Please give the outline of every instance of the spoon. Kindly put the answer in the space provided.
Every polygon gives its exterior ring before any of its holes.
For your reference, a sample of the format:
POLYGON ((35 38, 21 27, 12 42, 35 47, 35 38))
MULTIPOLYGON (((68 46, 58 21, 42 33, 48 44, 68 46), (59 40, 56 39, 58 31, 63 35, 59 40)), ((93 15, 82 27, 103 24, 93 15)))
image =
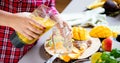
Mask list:
POLYGON ((54 55, 50 58, 47 60, 48 61, 44 63, 52 63, 59 55, 60 54, 56 54, 54 55))

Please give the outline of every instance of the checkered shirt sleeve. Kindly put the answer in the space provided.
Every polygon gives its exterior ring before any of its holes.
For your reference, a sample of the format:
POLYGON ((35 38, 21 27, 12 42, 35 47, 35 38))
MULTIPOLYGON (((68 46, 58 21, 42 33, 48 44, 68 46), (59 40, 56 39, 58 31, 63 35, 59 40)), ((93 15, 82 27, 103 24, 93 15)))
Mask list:
MULTIPOLYGON (((18 62, 24 55, 25 54, 26 54, 28 50, 32 48, 35 44, 27 45, 26 45, 22 48, 16 48, 12 45, 10 40, 10 36, 14 31, 12 28, 4 26, 0 26, 0 63, 18 63, 18 62)), ((47 6, 49 6, 54 13, 55 14, 57 14, 58 13, 55 8, 54 5, 55 7, 55 1, 53 0, 0 0, 0 10, 2 10, 13 13, 24 12, 33 12, 33 10, 39 6, 39 5, 44 4, 47 6)))

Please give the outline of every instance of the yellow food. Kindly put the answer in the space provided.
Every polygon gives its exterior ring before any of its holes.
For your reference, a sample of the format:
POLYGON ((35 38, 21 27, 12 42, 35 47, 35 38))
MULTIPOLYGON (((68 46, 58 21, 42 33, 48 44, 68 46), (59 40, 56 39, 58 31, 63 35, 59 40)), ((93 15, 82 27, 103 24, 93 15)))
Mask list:
MULTIPOLYGON (((71 52, 69 53, 62 54, 58 57, 61 59, 66 62, 69 62, 71 58, 72 59, 78 59, 78 57, 86 50, 84 49, 79 49, 74 46, 71 48, 71 52)), ((62 46, 62 42, 56 42, 56 47, 57 51, 65 49, 63 45, 62 46)), ((48 45, 49 50, 54 51, 54 44, 53 44, 49 47, 48 45)))
POLYGON ((84 51, 85 50, 80 50, 75 47, 73 47, 72 50, 72 52, 65 55, 63 54, 64 55, 60 55, 60 59, 64 60, 66 62, 70 61, 70 59, 78 59, 78 58, 84 51))
POLYGON ((78 53, 71 53, 67 55, 72 59, 79 59, 77 58, 81 55, 78 53))
POLYGON ((72 52, 75 53, 80 53, 80 50, 78 48, 74 47, 72 47, 72 52))
MULTIPOLYGON (((77 47, 73 45, 73 47, 72 47, 70 52, 68 52, 66 48, 63 46, 63 42, 59 42, 59 38, 58 40, 59 37, 55 37, 58 42, 55 42, 56 49, 57 51, 61 51, 62 49, 62 52, 65 52, 59 56, 59 58, 66 62, 69 62, 71 58, 72 59, 78 59, 81 55, 87 48, 85 45, 81 45, 80 48, 77 48, 77 47), (67 51, 67 52, 66 53, 66 51, 67 51)), ((72 33, 73 37, 75 40, 79 40, 83 41, 88 39, 88 33, 86 29, 81 27, 73 27, 72 29, 72 33)), ((48 47, 50 51, 55 51, 53 42, 50 47, 49 45, 48 47)), ((51 42, 50 40, 49 42, 51 42)), ((54 52, 54 54, 55 54, 55 53, 54 52)))
POLYGON ((88 34, 87 30, 81 27, 73 27, 72 30, 73 39, 80 40, 87 40, 88 38, 88 34))
POLYGON ((69 62, 71 58, 67 55, 60 55, 60 59, 64 60, 65 62, 69 62))
MULTIPOLYGON (((52 20, 49 18, 45 19, 47 18, 35 17, 37 16, 31 16, 31 18, 35 20, 46 28, 46 30, 50 29, 51 27, 55 25, 56 22, 52 20)), ((38 28, 35 24, 34 27, 35 25, 38 29, 39 27, 38 28)))
POLYGON ((105 38, 113 36, 112 31, 106 26, 97 26, 93 28, 89 33, 91 37, 100 38, 105 38))
POLYGON ((100 7, 102 7, 105 2, 104 1, 102 2, 96 3, 88 6, 88 9, 94 9, 100 7))
MULTIPOLYGON (((95 0, 95 2, 93 2, 90 6, 89 4, 88 9, 94 9, 99 7, 103 7, 104 3, 108 0, 95 0)), ((119 6, 120 6, 120 0, 111 0, 115 3, 119 6)))
POLYGON ((101 58, 99 57, 103 54, 101 52, 97 52, 93 54, 90 59, 91 61, 91 63, 96 63, 97 60, 101 58))
POLYGON ((116 38, 118 36, 118 32, 112 32, 114 38, 116 38))
MULTIPOLYGON (((77 47, 73 46, 71 49, 71 52, 68 53, 63 45, 63 42, 56 42, 54 45, 52 42, 50 46, 49 47, 47 42, 46 47, 49 48, 50 51, 54 51, 54 55, 56 53, 55 50, 56 47, 57 52, 58 51, 62 51, 60 50, 64 51, 64 54, 62 54, 58 57, 61 59, 66 62, 69 62, 71 58, 72 59, 78 59, 78 58, 84 51, 84 49, 75 48, 77 47), (55 48, 54 47, 55 45, 55 48)), ((49 42, 51 41, 47 41, 49 42)))
POLYGON ((72 59, 76 59, 86 50, 75 48, 77 47, 73 47, 72 49, 72 53, 69 53, 68 56, 72 59))
POLYGON ((100 7, 102 7, 106 1, 107 0, 95 0, 92 4, 88 6, 88 9, 94 9, 100 7))

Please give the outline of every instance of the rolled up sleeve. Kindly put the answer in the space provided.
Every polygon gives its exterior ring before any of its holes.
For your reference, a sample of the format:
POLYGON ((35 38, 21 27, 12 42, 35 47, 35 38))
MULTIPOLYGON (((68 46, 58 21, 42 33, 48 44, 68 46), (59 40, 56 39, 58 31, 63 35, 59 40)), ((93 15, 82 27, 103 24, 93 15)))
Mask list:
POLYGON ((51 0, 49 7, 50 7, 50 11, 52 11, 54 15, 58 14, 59 13, 56 8, 55 5, 55 0, 51 0))

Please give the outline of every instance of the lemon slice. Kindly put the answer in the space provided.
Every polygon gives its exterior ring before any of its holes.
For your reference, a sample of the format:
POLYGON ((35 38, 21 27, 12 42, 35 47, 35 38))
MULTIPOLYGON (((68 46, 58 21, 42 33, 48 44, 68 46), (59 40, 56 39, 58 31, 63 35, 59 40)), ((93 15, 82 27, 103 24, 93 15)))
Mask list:
POLYGON ((97 52, 93 54, 90 59, 91 61, 91 63, 96 63, 97 60, 99 60, 102 54, 101 52, 97 52))

